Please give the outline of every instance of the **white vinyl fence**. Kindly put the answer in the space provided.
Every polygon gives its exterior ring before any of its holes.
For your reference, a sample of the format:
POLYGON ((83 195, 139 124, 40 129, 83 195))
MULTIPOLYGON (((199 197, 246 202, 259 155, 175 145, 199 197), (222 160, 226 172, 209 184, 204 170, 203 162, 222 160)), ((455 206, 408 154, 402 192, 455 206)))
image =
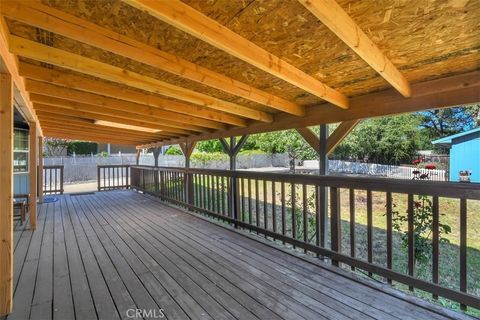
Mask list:
MULTIPOLYGON (((391 178, 406 179, 412 179, 416 170, 420 171, 420 174, 428 174, 428 180, 433 181, 447 181, 447 174, 445 170, 419 168, 403 166, 388 165, 369 163, 354 162, 338 160, 329 160, 329 172, 334 173, 353 174, 375 176, 379 176, 391 178)), ((304 161, 303 169, 314 169, 318 168, 318 161, 314 160, 304 161)))

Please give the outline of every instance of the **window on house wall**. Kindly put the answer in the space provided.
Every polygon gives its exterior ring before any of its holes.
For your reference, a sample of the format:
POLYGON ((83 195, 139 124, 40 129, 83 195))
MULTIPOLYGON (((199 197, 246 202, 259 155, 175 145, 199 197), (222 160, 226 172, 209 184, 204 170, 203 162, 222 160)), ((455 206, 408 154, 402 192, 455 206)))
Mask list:
POLYGON ((29 134, 28 130, 15 128, 14 131, 14 173, 24 173, 28 172, 29 146, 29 134))

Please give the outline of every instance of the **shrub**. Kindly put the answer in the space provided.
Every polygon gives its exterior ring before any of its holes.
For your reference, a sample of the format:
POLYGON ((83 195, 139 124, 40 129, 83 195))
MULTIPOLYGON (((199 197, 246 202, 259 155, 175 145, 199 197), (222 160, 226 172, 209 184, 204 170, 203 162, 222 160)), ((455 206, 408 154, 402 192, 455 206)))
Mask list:
POLYGON ((180 148, 176 146, 173 146, 169 147, 165 153, 167 155, 183 155, 183 154, 180 148))

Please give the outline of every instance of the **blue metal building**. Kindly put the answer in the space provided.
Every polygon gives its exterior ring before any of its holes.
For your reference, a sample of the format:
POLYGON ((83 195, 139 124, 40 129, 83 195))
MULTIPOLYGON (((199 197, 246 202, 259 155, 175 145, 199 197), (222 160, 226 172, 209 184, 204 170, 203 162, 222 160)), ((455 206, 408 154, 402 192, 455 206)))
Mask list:
POLYGON ((450 181, 459 181, 459 172, 466 170, 470 172, 471 174, 470 178, 472 182, 480 183, 480 127, 471 130, 436 140, 431 142, 435 145, 448 148, 450 149, 450 181))

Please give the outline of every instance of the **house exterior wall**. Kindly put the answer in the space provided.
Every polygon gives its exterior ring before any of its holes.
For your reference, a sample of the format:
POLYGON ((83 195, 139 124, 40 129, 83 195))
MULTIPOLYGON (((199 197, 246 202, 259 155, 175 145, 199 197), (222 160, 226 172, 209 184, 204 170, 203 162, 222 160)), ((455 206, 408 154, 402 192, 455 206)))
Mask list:
POLYGON ((459 181, 459 171, 463 170, 467 170, 471 172, 470 178, 472 182, 480 183, 480 131, 472 134, 460 137, 453 140, 450 152, 450 181, 459 181))

